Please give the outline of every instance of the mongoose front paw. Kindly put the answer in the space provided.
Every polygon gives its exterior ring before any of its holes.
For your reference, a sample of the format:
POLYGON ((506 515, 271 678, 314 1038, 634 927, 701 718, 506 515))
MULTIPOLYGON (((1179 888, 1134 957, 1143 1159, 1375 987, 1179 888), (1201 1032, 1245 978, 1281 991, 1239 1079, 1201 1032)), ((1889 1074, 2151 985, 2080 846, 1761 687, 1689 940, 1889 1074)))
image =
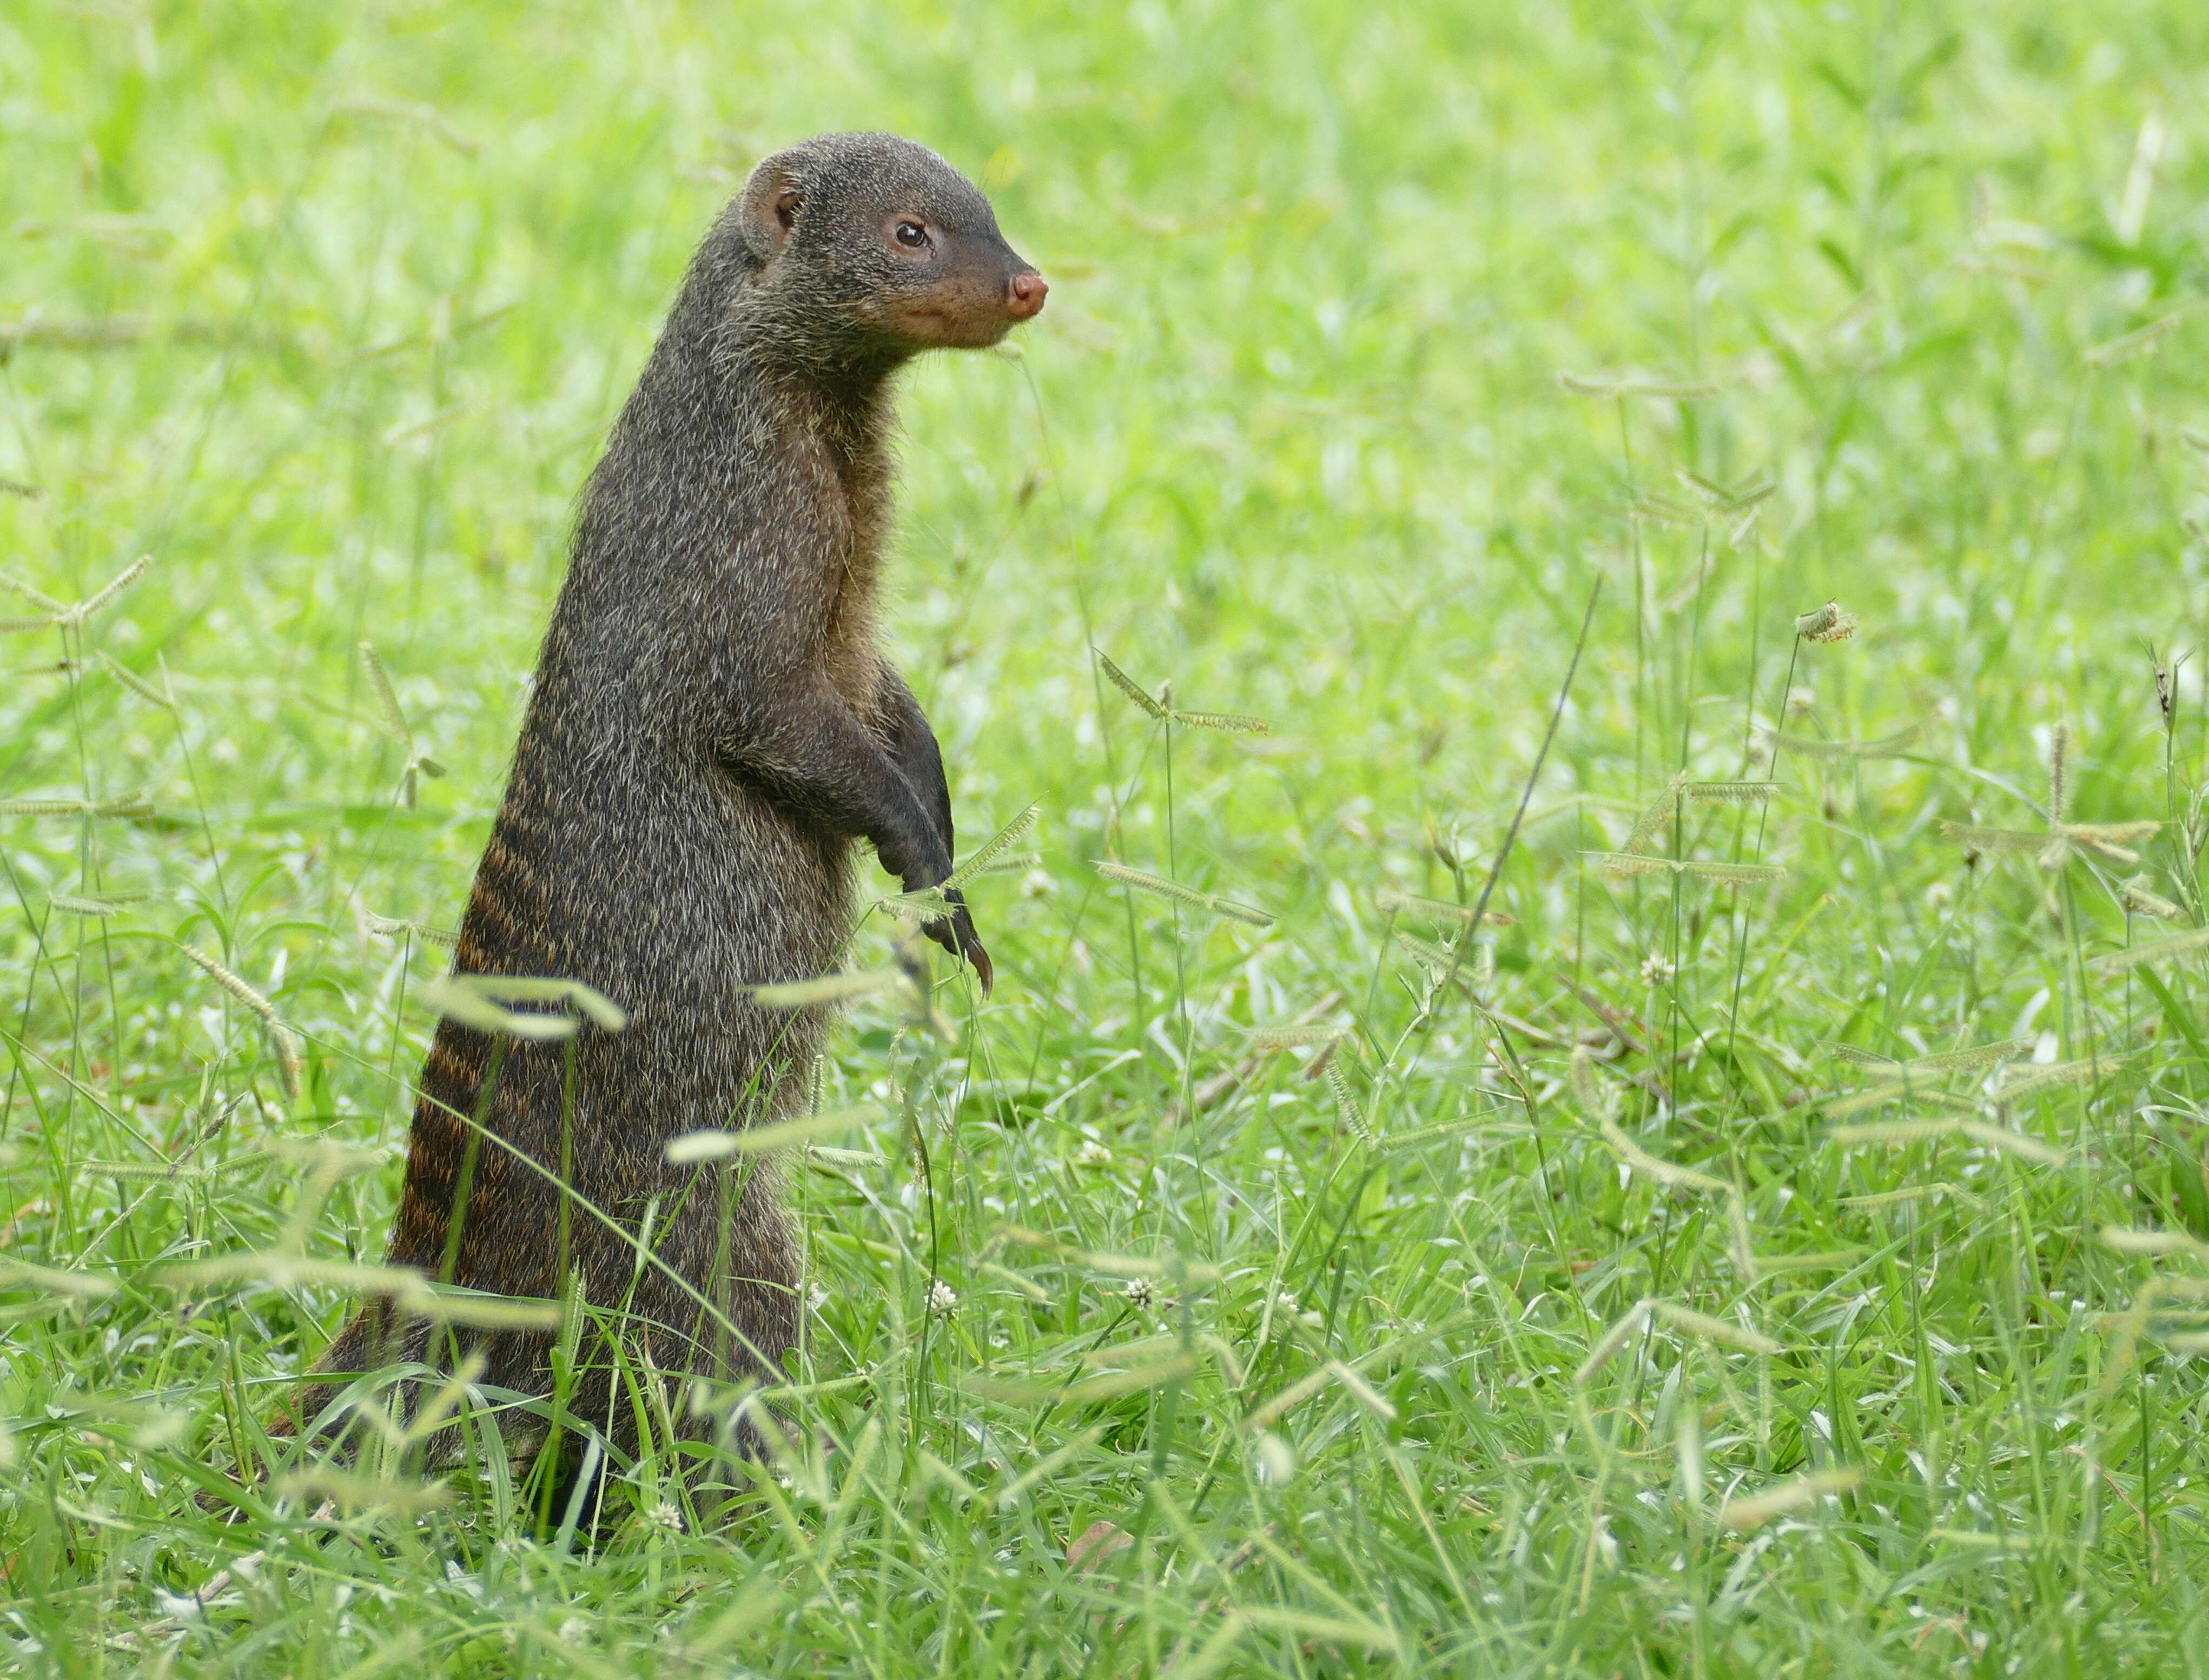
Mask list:
POLYGON ((924 892, 943 882, 954 870, 949 852, 929 832, 876 838, 876 858, 884 871, 900 881, 907 894, 924 892))

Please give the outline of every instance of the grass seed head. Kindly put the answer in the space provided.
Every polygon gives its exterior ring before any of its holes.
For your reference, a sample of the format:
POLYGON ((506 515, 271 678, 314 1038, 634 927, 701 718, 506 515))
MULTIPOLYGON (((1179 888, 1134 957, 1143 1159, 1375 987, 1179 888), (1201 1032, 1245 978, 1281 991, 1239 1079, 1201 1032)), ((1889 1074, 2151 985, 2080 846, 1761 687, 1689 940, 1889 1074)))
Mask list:
POLYGON ((81 626, 111 605, 123 593, 144 577, 153 564, 150 557, 141 556, 93 595, 69 606, 56 610, 53 623, 73 629, 81 626))
POLYGON ((1040 803, 1031 803, 948 876, 937 891, 948 893, 960 888, 975 876, 993 868, 1040 818, 1040 803))
POLYGON ((51 624, 56 617, 67 610, 64 604, 12 574, 0 572, 0 587, 39 608, 45 617, 33 622, 42 624, 51 624))
POLYGON ((1375 1134, 1338 1060, 1328 1062, 1324 1072, 1335 1101, 1339 1120, 1344 1129, 1369 1148, 1375 1144, 1375 1134))
POLYGON ((1664 823, 1671 820, 1676 813, 1682 789, 1686 786, 1688 779, 1684 771, 1674 776, 1637 819, 1621 850, 1627 854, 1640 852, 1664 823))
POLYGON ((1795 621, 1796 633, 1803 640, 1823 644, 1839 643, 1853 637, 1860 625, 1856 616, 1843 610, 1835 600, 1829 600, 1825 605, 1812 612, 1797 617, 1795 621))
POLYGON ((1189 727, 1222 732, 1261 735, 1270 735, 1272 726, 1267 720, 1245 714, 1171 709, 1166 714, 1172 722, 1189 727))
POLYGON ((1163 876, 1129 867, 1111 860, 1098 860, 1095 865, 1098 873, 1110 881, 1145 893, 1258 927, 1271 927, 1274 918, 1268 913, 1219 895, 1207 894, 1163 876))
POLYGON ((1748 804, 1761 804, 1769 803, 1779 789, 1779 784, 1770 780, 1749 780, 1745 781, 1692 782, 1682 784, 1682 792, 1688 799, 1700 803, 1748 804))
POLYGON ((144 678, 114 659, 103 649, 97 653, 98 660, 108 674, 141 699, 164 710, 174 711, 174 702, 167 694, 156 689, 144 678))
POLYGON ((1853 1468, 1810 1472, 1774 1485, 1760 1494, 1729 1500, 1720 1509, 1718 1519, 1724 1527, 1743 1532, 1760 1527, 1774 1519, 1809 1509, 1824 1498, 1836 1496, 1855 1488, 1862 1479, 1861 1472, 1853 1468))
POLYGON ((1106 677, 1141 709, 1152 718, 1164 720, 1167 708, 1125 672, 1102 650, 1092 649, 1106 677))
POLYGON ((457 945, 460 935, 455 931, 434 927, 415 920, 386 918, 370 912, 364 914, 364 922, 369 931, 381 936, 396 939, 411 938, 443 948, 452 948, 457 945))
POLYGON ((2070 799, 2069 757, 2071 734, 2068 721, 2059 719, 2051 726, 2048 761, 2049 769, 2048 812, 2051 824, 2060 824, 2068 818, 2070 799))
MULTIPOLYGON (((1454 921, 1460 924, 1470 924, 1474 913, 1474 906, 1382 888, 1374 893, 1375 906, 1387 914, 1415 914, 1439 921, 1454 921)), ((1508 914, 1492 911, 1481 914, 1481 925, 1499 927, 1514 925, 1516 918, 1508 914)))
POLYGON ((270 1001, 226 966, 199 948, 185 943, 178 948, 212 979, 262 1022, 277 1057, 286 1095, 295 1102, 301 1094, 303 1068, 296 1035, 281 1021, 270 1001))
POLYGON ((2094 346, 2086 352, 2085 359, 2091 367, 2100 370, 2126 360, 2153 353, 2184 322, 2184 312, 2174 311, 2135 330, 2094 346))
POLYGON ((2175 921, 2183 918, 2184 912, 2179 905, 2155 893, 2138 880, 2123 882, 2119 888, 2120 900, 2128 912, 2158 919, 2175 921))

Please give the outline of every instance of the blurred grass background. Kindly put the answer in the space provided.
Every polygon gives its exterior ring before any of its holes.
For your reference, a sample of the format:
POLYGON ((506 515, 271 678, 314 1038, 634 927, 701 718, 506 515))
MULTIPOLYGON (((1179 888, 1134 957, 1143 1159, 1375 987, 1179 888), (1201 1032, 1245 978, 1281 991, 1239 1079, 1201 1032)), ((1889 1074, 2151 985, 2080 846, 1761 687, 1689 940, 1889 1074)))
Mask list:
POLYGON ((0 565, 56 603, 87 598, 141 553, 153 569, 98 616, 0 641, 0 801, 151 799, 152 817, 0 816, 6 870, 0 1545, 11 1661, 52 1673, 744 1672, 2183 1673, 2209 1669, 2202 1599, 2203 997, 2198 954, 2110 968, 2110 952, 2201 923, 2199 668, 2155 674, 2199 637, 2209 486, 2209 14, 2186 3, 1579 6, 683 7, 21 5, 0 16, 0 565), (280 1144, 396 1142, 437 956, 368 918, 453 924, 496 802, 578 490, 704 224, 767 149, 846 126, 908 133, 978 178, 1054 291, 1018 358, 937 358, 909 376, 893 637, 944 744, 969 841, 1039 800, 1042 865, 977 888, 1001 988, 945 1047, 865 1007, 838 1043, 836 1096, 886 1105, 866 1159, 793 1175, 818 1285, 803 1453, 716 1519, 677 1485, 671 1452, 631 1468, 596 1552, 542 1540, 488 1470, 421 1514, 260 1496, 229 1526, 193 1504, 342 1315, 344 1290, 297 1283, 180 1292, 162 1268, 298 1235, 322 1258, 378 1255, 396 1160, 318 1192, 280 1144), (1694 807, 1640 849, 1785 867, 1769 888, 1593 865, 1678 773, 1782 783, 1769 805, 1694 807), (1497 854, 1598 580, 1593 629, 1495 906, 1514 922, 1435 969, 1453 922, 1375 893, 1473 898, 1497 854), (2062 723, 2074 816, 2164 821, 2139 861, 1958 846, 1939 821, 2040 829, 2062 723), (1959 1106, 1823 1111, 1870 1075, 1822 1045, 1904 1059, 2001 1039, 2041 1077, 1920 1071, 1959 1106), (1160 733, 1095 675, 1090 646, 1186 707, 1267 715, 1271 738, 1160 733), (1341 1026, 1344 1099, 1243 1031, 1312 1011, 1341 1026), (373 643, 439 779, 407 808, 360 643, 373 643), (296 1101, 256 1021, 177 948, 228 962, 307 1042, 296 1101), (1265 932, 1110 887, 1104 857, 1273 912, 1265 932), (1955 1116, 2010 1133, 1834 1141, 1834 1124, 1955 1116), (1007 1399, 1006 1373, 1127 1375, 1055 1407, 1007 1399), (1835 598, 1863 626, 1846 643, 1799 642, 1792 620, 1835 598), (1119 1255, 1213 1267, 1130 1300, 1119 1255), (1680 474, 1772 491, 1749 529, 1680 474), (1875 756, 1794 749, 1918 730, 1875 756), (900 1141, 909 1117, 936 1151, 924 1184, 900 1141), (960 1305, 927 1329, 932 1277, 960 1305))

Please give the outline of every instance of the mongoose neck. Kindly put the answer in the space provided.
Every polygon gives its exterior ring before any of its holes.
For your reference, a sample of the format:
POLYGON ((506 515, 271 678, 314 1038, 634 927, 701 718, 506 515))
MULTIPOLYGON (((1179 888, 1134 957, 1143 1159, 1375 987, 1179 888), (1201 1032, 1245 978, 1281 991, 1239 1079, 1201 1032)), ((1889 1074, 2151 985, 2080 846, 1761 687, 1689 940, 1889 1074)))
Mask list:
POLYGON ((789 354, 789 347, 769 338, 742 345, 725 365, 725 375, 750 389, 739 395, 765 400, 785 424, 809 428, 845 455, 856 458, 873 455, 884 446, 895 419, 895 376, 905 358, 852 355, 833 359, 812 353, 789 354))

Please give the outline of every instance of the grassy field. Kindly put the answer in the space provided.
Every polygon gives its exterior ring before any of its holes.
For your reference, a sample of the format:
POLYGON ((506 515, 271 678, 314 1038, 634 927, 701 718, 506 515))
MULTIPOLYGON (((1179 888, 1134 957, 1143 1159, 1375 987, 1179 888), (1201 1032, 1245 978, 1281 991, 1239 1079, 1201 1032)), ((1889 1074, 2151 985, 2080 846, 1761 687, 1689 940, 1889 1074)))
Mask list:
POLYGON ((2189 0, 1727 5, 934 7, 33 4, 0 17, 0 1664, 51 1675, 2173 1675, 2209 1672, 2209 1006, 2201 623, 2209 605, 2209 11, 2189 0), (653 1447, 613 1479, 595 1546, 476 1433, 466 1466, 316 1470, 261 1430, 350 1306, 338 1265, 380 1256, 434 974, 491 821, 580 486, 701 227, 765 150, 843 126, 908 132, 980 178, 1054 291, 1018 355, 932 360, 907 380, 894 640, 944 744, 966 846, 1038 804, 1033 861, 974 886, 997 994, 942 976, 942 1033, 887 995, 858 1004, 822 1072, 822 1104, 870 1111, 791 1167, 816 1306, 775 1459, 683 1458, 656 1425, 686 1397, 640 1377, 653 1447), (1091 651, 1172 708, 1264 716, 1263 737, 1152 716, 1091 651), (226 1522, 196 1496, 265 1468, 226 1522))

